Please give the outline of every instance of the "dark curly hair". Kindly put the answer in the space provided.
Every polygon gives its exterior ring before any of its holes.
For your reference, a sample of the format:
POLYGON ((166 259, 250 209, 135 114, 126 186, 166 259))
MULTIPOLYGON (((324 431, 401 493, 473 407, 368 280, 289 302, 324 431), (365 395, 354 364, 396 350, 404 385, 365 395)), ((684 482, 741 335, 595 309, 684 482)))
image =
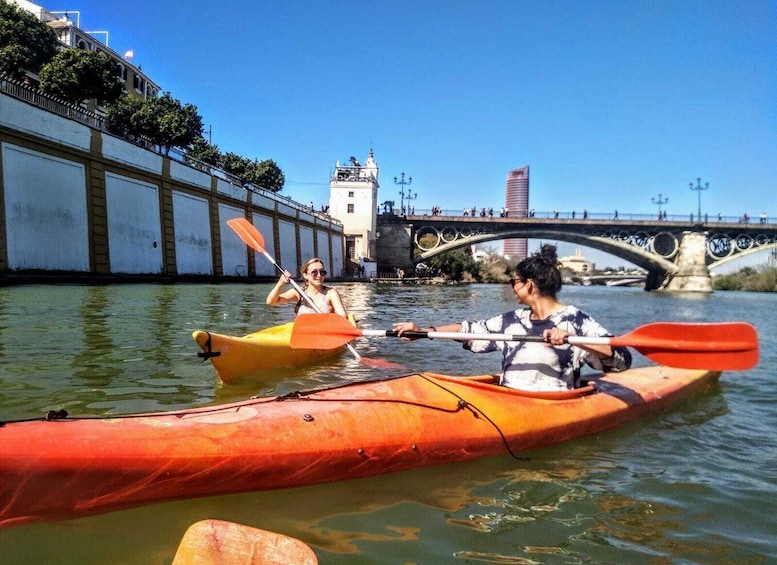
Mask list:
POLYGON ((517 264, 515 270, 517 278, 526 279, 531 279, 537 287, 541 295, 556 297, 562 286, 562 281, 557 254, 557 249, 555 245, 548 244, 544 244, 539 251, 524 259, 517 264))

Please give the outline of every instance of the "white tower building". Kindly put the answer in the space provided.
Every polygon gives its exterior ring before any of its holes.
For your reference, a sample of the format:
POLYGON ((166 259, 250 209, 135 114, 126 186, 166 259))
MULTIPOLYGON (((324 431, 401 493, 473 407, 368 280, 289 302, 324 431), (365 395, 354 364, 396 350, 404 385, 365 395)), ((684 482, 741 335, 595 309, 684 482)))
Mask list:
POLYGON ((375 249, 378 179, 379 170, 371 148, 368 157, 364 164, 360 164, 355 157, 350 157, 350 165, 342 165, 337 161, 334 173, 330 181, 329 214, 343 223, 346 258, 355 263, 376 257, 375 249))

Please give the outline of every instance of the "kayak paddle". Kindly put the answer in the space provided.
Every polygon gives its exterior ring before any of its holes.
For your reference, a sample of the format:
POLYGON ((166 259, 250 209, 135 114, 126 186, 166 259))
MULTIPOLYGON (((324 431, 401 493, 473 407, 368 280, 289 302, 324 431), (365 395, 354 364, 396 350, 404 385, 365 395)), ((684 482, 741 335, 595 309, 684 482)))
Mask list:
MULTIPOLYGON (((658 322, 641 326, 627 334, 616 337, 601 337, 569 336, 566 341, 572 345, 603 345, 631 347, 658 364, 679 368, 718 370, 747 370, 757 365, 759 352, 757 332, 752 325, 742 322, 712 323, 692 323, 658 322)), ((308 348, 329 349, 339 347, 357 337, 398 337, 396 330, 372 330, 356 328, 336 314, 311 314, 298 317, 293 327, 290 344, 292 348, 308 348)), ((433 339, 544 342, 542 336, 425 331, 405 331, 403 337, 433 339)))
MULTIPOLYGON (((284 273, 284 270, 266 250, 263 236, 254 225, 245 218, 239 217, 228 220, 227 223, 237 234, 245 244, 262 254, 273 264, 280 273, 284 273)), ((365 359, 348 343, 352 338, 340 342, 337 346, 327 347, 320 347, 316 345, 304 348, 309 349, 333 349, 345 345, 357 361, 369 366, 388 368, 395 368, 399 366, 388 361, 365 359)), ((302 289, 292 277, 289 281, 292 286, 311 308, 323 316, 319 307, 302 289)), ((346 321, 347 325, 352 325, 348 321, 336 314, 333 315, 346 321)), ((311 314, 296 317, 298 319, 311 314)), ((298 350, 304 347, 297 347, 298 350)))

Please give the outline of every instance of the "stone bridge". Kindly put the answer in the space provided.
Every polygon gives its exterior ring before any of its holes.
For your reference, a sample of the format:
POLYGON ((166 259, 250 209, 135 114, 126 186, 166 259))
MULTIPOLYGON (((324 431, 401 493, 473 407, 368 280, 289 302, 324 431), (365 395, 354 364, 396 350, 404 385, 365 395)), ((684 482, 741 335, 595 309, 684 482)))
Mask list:
MULTIPOLYGON (((567 241, 600 250, 622 258, 648 271, 646 290, 694 291, 709 292, 712 288, 709 270, 749 254, 777 248, 777 223, 704 222, 643 220, 526 218, 500 218, 457 216, 407 216, 394 219, 403 224, 415 253, 411 252, 414 261, 418 262, 462 246, 520 237, 525 238, 567 241)), ((379 228, 390 220, 379 216, 379 228)))

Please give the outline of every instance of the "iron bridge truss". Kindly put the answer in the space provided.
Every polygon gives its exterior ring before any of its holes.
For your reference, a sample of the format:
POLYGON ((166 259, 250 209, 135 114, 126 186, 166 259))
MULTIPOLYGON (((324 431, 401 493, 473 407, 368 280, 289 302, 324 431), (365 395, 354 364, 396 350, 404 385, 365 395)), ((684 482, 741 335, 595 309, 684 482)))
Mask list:
POLYGON ((517 238, 548 239, 577 243, 615 255, 651 271, 658 270, 672 273, 684 232, 704 232, 706 236, 706 265, 711 269, 748 254, 777 248, 777 224, 710 223, 698 224, 670 221, 653 222, 637 221, 557 220, 553 219, 440 217, 413 216, 406 218, 411 227, 412 239, 417 251, 414 258, 419 262, 456 248, 483 242, 517 238))

